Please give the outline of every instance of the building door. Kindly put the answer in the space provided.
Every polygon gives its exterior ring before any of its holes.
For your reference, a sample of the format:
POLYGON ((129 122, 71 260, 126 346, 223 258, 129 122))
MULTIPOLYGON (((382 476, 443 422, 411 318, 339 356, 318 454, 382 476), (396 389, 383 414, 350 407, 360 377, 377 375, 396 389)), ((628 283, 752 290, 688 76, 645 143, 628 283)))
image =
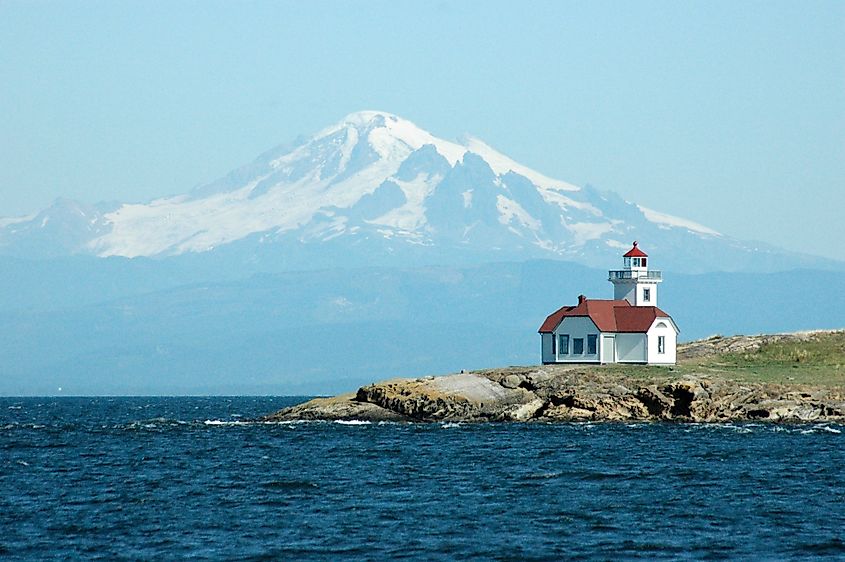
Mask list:
POLYGON ((600 363, 613 363, 616 361, 615 356, 615 337, 612 335, 602 335, 601 341, 600 358, 600 363))

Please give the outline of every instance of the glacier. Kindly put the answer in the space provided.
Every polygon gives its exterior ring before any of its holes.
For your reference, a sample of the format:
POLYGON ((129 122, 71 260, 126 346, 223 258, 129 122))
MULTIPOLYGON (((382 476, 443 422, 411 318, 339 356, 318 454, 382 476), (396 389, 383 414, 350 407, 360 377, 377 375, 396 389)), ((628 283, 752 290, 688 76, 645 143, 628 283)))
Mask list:
POLYGON ((275 148, 221 179, 186 193, 145 202, 89 205, 63 200, 32 216, 0 219, 0 254, 35 258, 79 254, 101 257, 159 258, 220 252, 241 254, 244 260, 280 262, 291 268, 369 265, 460 264, 523 259, 563 259, 593 266, 615 262, 620 250, 636 238, 667 267, 687 271, 762 269, 768 271, 802 266, 825 266, 820 258, 792 254, 761 244, 735 240, 701 224, 626 201, 614 193, 550 178, 515 161, 473 136, 455 142, 438 138, 405 118, 382 111, 359 111, 293 145, 275 148))

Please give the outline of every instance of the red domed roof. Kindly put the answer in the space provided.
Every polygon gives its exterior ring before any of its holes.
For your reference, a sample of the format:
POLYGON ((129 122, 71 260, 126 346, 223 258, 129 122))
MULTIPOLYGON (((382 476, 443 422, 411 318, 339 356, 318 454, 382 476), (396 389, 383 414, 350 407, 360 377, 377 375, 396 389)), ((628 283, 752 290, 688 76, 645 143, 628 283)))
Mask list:
POLYGON ((638 242, 634 240, 632 249, 622 256, 625 257, 647 257, 647 254, 638 248, 638 242))

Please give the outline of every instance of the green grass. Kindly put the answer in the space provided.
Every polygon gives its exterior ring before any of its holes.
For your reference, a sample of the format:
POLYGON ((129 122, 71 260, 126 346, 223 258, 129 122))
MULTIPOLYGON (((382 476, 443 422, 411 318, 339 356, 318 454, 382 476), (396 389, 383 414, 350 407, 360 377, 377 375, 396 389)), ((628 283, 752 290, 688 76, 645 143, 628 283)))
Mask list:
POLYGON ((841 332, 815 334, 804 340, 783 341, 763 344, 758 350, 742 353, 728 353, 692 360, 678 366, 681 371, 719 374, 729 379, 752 382, 764 382, 784 384, 809 384, 829 386, 845 386, 845 333, 841 332))
POLYGON ((626 379, 647 382, 681 378, 688 375, 723 378, 740 382, 754 382, 790 385, 808 385, 845 387, 845 332, 816 333, 801 340, 797 336, 791 340, 763 344, 759 349, 745 353, 720 353, 682 361, 673 366, 657 366, 614 364, 598 367, 603 373, 626 379))

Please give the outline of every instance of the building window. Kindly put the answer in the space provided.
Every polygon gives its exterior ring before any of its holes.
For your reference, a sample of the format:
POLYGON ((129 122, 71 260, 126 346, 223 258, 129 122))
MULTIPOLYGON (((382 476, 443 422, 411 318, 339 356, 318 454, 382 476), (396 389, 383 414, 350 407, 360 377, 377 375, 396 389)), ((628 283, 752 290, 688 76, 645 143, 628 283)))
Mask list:
POLYGON ((573 349, 572 353, 575 355, 582 355, 584 352, 584 338, 573 338, 573 349))
POLYGON ((647 263, 647 258, 643 257, 642 259, 641 257, 641 265, 642 267, 646 267, 647 263))
POLYGON ((561 355, 565 355, 569 354, 569 335, 559 335, 559 352, 561 355))
POLYGON ((551 336, 551 354, 554 355, 556 354, 556 338, 554 333, 552 333, 551 336))
POLYGON ((643 288, 643 301, 645 302, 649 302, 650 300, 650 288, 643 288))
POLYGON ((665 354, 665 336, 658 336, 657 346, 658 348, 658 354, 665 354))
POLYGON ((597 335, 593 334, 587 336, 587 354, 591 355, 595 355, 597 352, 597 335))

